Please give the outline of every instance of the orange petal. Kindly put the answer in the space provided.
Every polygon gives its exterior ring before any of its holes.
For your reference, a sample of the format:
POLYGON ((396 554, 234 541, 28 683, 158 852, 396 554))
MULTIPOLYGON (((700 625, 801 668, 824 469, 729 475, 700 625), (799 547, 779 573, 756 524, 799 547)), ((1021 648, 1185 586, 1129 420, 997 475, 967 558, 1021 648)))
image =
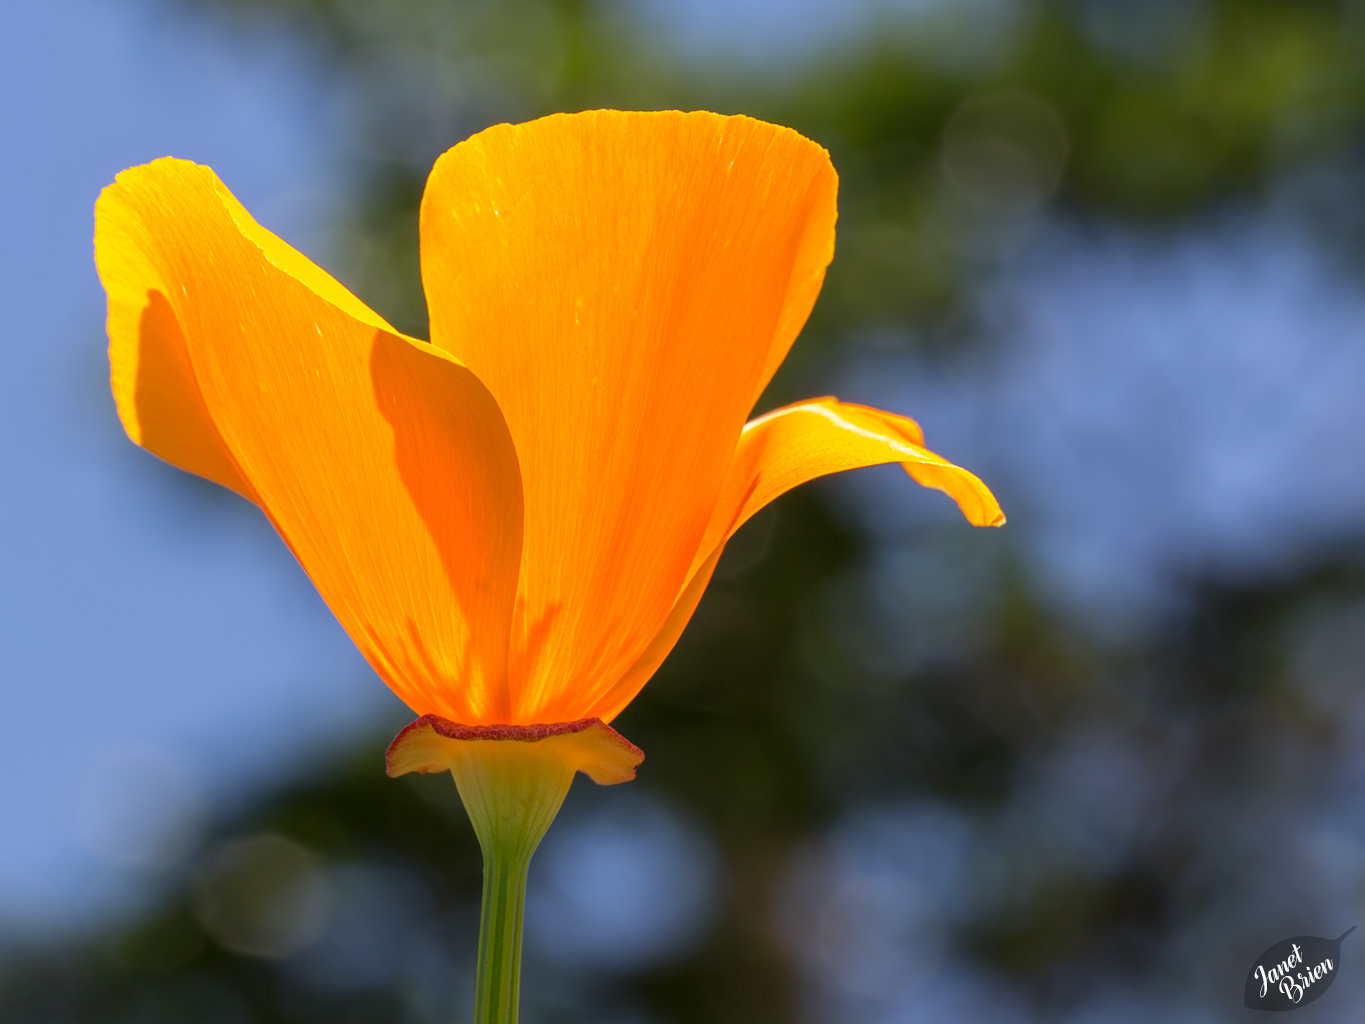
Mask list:
POLYGON ((645 753, 615 730, 596 718, 556 724, 465 726, 434 715, 425 715, 403 728, 386 751, 386 773, 393 778, 410 772, 433 773, 449 769, 459 774, 459 764, 468 757, 480 757, 479 748, 494 744, 525 757, 546 758, 567 768, 570 774, 580 771, 602 786, 633 780, 645 753))
POLYGON ((492 397, 468 369, 435 348, 397 334, 319 268, 255 223, 208 168, 168 159, 124 171, 97 204, 96 259, 110 302, 111 356, 119 411, 133 438, 174 463, 234 488, 259 502, 351 636, 386 682, 417 712, 436 711, 471 721, 499 719, 507 706, 505 655, 518 561, 521 514, 519 473, 509 435, 492 397))
POLYGON ((823 475, 866 466, 897 462, 920 484, 943 491, 952 497, 970 523, 979 526, 1002 526, 1006 518, 992 493, 976 476, 924 448, 922 432, 913 419, 864 406, 824 398, 783 407, 748 423, 736 450, 724 490, 698 555, 698 566, 757 511, 796 486, 823 475))
POLYGON ((725 542, 758 510, 801 483, 833 472, 898 461, 917 482, 949 493, 973 525, 1001 526, 1006 520, 993 495, 978 478, 923 448, 921 431, 913 419, 827 398, 782 408, 748 423, 735 453, 731 469, 690 578, 653 643, 633 666, 615 681, 595 689, 587 712, 609 722, 631 701, 671 651, 691 617, 713 573, 725 542))
POLYGON ((101 196, 96 215, 96 253, 99 272, 108 293, 107 326, 112 389, 121 423, 132 440, 169 463, 219 483, 256 502, 256 494, 241 475, 207 411, 190 363, 179 321, 165 294, 145 286, 147 256, 138 246, 123 244, 141 230, 139 211, 118 199, 112 187, 101 196))
POLYGON ((626 672, 659 632, 686 580, 748 412, 808 314, 832 251, 836 179, 825 150, 789 130, 746 118, 701 113, 598 111, 488 129, 442 155, 432 173, 422 205, 422 267, 434 342, 454 354, 484 380, 503 410, 523 466, 526 522, 512 673, 526 684, 513 721, 542 721, 582 717, 584 687, 626 672))

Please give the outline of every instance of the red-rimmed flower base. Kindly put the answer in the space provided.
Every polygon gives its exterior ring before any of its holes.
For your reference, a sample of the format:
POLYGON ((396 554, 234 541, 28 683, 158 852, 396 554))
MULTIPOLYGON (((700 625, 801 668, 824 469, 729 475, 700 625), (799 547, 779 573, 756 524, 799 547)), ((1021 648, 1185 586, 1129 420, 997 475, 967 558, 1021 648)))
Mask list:
POLYGON ((399 732, 386 751, 386 769, 391 778, 412 772, 432 773, 450 769, 459 778, 458 768, 472 759, 483 760, 490 758, 557 765, 572 772, 580 771, 602 786, 634 780, 637 766, 645 759, 643 751, 598 718, 592 718, 563 723, 524 725, 463 725, 435 715, 422 715, 399 732))

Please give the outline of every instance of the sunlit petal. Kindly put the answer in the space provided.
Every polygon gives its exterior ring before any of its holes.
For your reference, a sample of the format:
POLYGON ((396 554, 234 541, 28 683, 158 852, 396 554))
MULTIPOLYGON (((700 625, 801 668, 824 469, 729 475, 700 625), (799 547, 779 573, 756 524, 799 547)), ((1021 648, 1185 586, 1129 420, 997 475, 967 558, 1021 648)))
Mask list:
POLYGON ((825 151, 792 131, 746 118, 700 113, 640 114, 602 111, 492 128, 447 151, 434 168, 422 205, 422 266, 434 340, 483 379, 503 410, 523 468, 527 522, 513 648, 521 653, 511 672, 525 683, 515 722, 578 718, 584 694, 629 671, 664 626, 686 581, 751 406, 807 316, 832 251, 836 179, 825 151))
POLYGON ((920 484, 943 491, 953 499, 969 522, 978 526, 1002 526, 1006 520, 992 492, 975 476, 923 447, 923 434, 914 420, 880 410, 827 398, 785 406, 748 423, 735 452, 722 495, 697 556, 698 567, 757 511, 798 485, 824 475, 877 464, 898 463, 920 484))
POLYGON ((695 610, 717 564, 725 542, 757 511, 798 485, 829 473, 898 461, 917 482, 949 493, 973 525, 1000 526, 1006 521, 992 494, 975 476, 923 448, 921 430, 913 420, 879 410, 826 398, 784 407, 747 424, 692 573, 665 622, 646 651, 618 680, 592 690, 587 712, 610 722, 636 695, 669 654, 695 610))
POLYGON ((261 504, 347 631, 383 677, 414 710, 476 721, 507 713, 506 648, 519 554, 521 515, 519 471, 505 424, 491 396, 470 371, 443 352, 397 334, 329 276, 254 222, 209 169, 182 161, 163 160, 124 172, 102 195, 97 211, 96 257, 110 300, 111 355, 119 410, 132 438, 184 468, 230 486, 261 504))

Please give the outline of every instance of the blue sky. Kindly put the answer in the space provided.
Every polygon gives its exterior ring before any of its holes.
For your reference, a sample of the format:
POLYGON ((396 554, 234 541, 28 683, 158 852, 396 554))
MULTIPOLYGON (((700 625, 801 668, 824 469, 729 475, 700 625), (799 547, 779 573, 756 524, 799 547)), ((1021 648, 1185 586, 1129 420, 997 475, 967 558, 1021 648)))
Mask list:
POLYGON ((139 867, 161 856, 157 846, 189 839, 160 834, 171 820, 193 822, 197 806, 308 755, 284 741, 297 728, 316 744, 398 705, 372 677, 261 516, 159 464, 123 439, 108 395, 102 296, 91 258, 92 207, 99 190, 124 167, 170 153, 211 164, 257 217, 307 250, 319 253, 336 184, 324 77, 286 44, 240 39, 169 15, 153 5, 87 0, 17 4, 8 17, 10 51, 0 68, 3 132, 10 154, 3 197, 7 244, 0 250, 9 318, 0 454, 9 500, 0 505, 5 585, 0 596, 6 679, 0 690, 0 814, 8 825, 0 860, 0 920, 54 920, 136 889, 139 867))

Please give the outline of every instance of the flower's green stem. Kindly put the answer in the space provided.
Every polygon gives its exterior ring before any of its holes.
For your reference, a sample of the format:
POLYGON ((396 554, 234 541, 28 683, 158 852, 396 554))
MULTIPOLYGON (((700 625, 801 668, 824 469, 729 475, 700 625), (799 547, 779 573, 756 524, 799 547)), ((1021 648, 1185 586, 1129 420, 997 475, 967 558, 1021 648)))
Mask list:
POLYGON ((451 768, 462 799, 479 840, 484 860, 482 907, 476 980, 474 1024, 516 1024, 518 1017, 523 912, 527 874, 531 857, 560 807, 573 776, 573 769, 536 744, 499 741, 469 743, 470 755, 451 768))
POLYGON ((516 1024, 518 1016, 521 949, 525 888, 530 858, 510 851, 485 851, 485 857, 475 999, 475 1024, 516 1024))

